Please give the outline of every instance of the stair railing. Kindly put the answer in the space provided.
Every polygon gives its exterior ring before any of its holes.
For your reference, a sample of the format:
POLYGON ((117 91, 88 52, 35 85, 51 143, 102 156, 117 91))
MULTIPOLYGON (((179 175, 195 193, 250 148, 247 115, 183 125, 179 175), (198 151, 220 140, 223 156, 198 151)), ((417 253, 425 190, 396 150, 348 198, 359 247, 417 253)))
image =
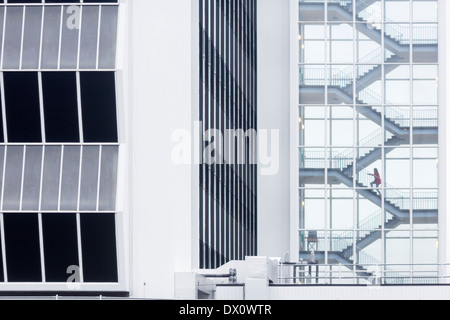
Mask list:
MULTIPOLYGON (((363 0, 358 0, 356 4, 356 11, 359 18, 366 21, 372 27, 380 31, 382 30, 382 22, 384 19, 384 31, 386 35, 402 45, 408 45, 411 41, 415 45, 433 45, 438 43, 438 29, 437 25, 415 25, 412 29, 412 34, 410 38, 411 31, 410 26, 404 26, 399 24, 395 21, 386 17, 383 17, 381 9, 371 1, 363 0)), ((345 10, 353 15, 353 6, 351 0, 328 0, 328 4, 338 4, 345 10)), ((324 3, 326 0, 300 0, 300 3, 324 3)))

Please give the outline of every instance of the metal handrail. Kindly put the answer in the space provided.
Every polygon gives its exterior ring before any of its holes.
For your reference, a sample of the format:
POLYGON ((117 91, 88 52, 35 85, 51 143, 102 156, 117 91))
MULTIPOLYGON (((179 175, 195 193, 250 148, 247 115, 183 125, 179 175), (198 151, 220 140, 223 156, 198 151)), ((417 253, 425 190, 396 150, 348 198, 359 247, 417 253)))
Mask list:
POLYGON ((423 284, 437 284, 441 282, 447 282, 450 277, 444 270, 449 268, 450 264, 440 264, 436 263, 424 264, 386 264, 382 263, 366 264, 316 264, 312 265, 305 261, 295 263, 280 262, 278 266, 278 283, 283 284, 289 283, 302 285, 303 284, 332 284, 332 282, 338 283, 340 281, 353 281, 353 283, 359 283, 364 280, 363 284, 371 285, 394 284, 406 285, 423 284), (317 273, 309 274, 308 265, 317 268, 317 273), (427 269, 421 270, 412 270, 416 267, 424 267, 427 269), (290 270, 287 272, 286 268, 297 270, 296 274, 290 270), (360 267, 366 270, 358 270, 357 267, 360 267))
MULTIPOLYGON (((433 24, 424 25, 404 26, 385 16, 383 17, 382 11, 371 3, 370 3, 365 0, 358 0, 356 7, 357 16, 367 22, 372 27, 381 32, 382 30, 382 24, 384 24, 384 33, 397 42, 402 45, 407 45, 411 43, 414 45, 433 45, 438 43, 438 26, 433 24)), ((352 0, 329 0, 326 2, 340 5, 343 9, 350 13, 353 13, 352 0)), ((300 3, 325 3, 325 0, 300 0, 300 3)))
MULTIPOLYGON (((403 128, 410 127, 412 118, 412 124, 417 127, 438 127, 438 107, 422 107, 424 108, 414 107, 412 110, 412 117, 409 110, 404 110, 400 107, 394 106, 394 103, 382 98, 380 94, 368 88, 363 84, 356 80, 357 103, 360 105, 367 105, 380 114, 384 114, 386 119, 403 128), (386 107, 382 106, 384 99, 386 107)), ((325 68, 318 68, 306 66, 300 66, 300 81, 303 86, 323 86, 325 85, 338 88, 351 97, 353 94, 353 78, 349 75, 346 76, 344 70, 340 70, 335 68, 327 68, 327 81, 325 81, 325 68)))
MULTIPOLYGON (((380 195, 384 192, 384 201, 402 210, 437 210, 438 206, 438 192, 434 191, 420 191, 414 190, 412 193, 399 190, 399 188, 384 182, 377 188, 380 195)), ((329 169, 336 169, 349 178, 353 178, 353 171, 349 172, 343 172, 353 160, 353 157, 342 157, 342 154, 337 152, 327 152, 328 160, 325 156, 325 151, 307 151, 301 150, 301 167, 305 169, 323 169, 327 163, 329 169)), ((373 181, 372 172, 370 172, 360 165, 356 164, 356 171, 357 175, 356 180, 360 187, 371 189, 371 182, 373 181)))

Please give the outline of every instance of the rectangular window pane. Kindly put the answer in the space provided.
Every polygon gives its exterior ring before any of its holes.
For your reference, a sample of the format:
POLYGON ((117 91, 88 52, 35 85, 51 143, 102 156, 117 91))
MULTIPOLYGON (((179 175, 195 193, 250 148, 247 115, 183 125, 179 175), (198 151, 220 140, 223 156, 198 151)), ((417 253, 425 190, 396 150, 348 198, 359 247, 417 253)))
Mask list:
MULTIPOLYGON (((61 48, 61 56, 60 65, 61 69, 76 69, 77 67, 78 48, 79 32, 79 25, 74 15, 78 14, 80 10, 79 7, 69 6, 64 6, 63 21, 62 31, 61 48)), ((79 18, 78 21, 79 24, 79 18)))
MULTIPOLYGON (((3 31, 5 15, 5 7, 0 7, 0 43, 4 42, 3 41, 3 31)), ((1 48, 0 51, 0 60, 3 54, 3 50, 1 48)))
POLYGON ((24 181, 22 203, 22 210, 32 210, 36 211, 39 210, 39 198, 40 188, 41 174, 42 152, 43 147, 39 146, 27 146, 26 150, 25 161, 24 181))
POLYGON ((83 262, 83 273, 85 282, 118 282, 116 240, 115 214, 101 214, 83 213, 81 216, 81 234, 83 262))
POLYGON ((96 210, 97 199, 98 177, 99 155, 99 146, 87 146, 83 148, 82 170, 81 179, 80 204, 80 210, 83 211, 92 210, 96 210))
POLYGON ((42 8, 38 6, 30 6, 26 8, 25 21, 24 32, 22 60, 22 68, 29 69, 37 69, 39 66, 40 40, 41 35, 42 15, 42 8))
POLYGON ((22 31, 23 13, 24 7, 6 7, 6 28, 5 32, 4 53, 3 68, 8 69, 19 69, 20 62, 21 42, 22 31))
POLYGON ((16 213, 10 214, 4 214, 5 243, 6 251, 6 259, 8 274, 8 282, 42 282, 41 266, 38 223, 38 214, 16 213))
POLYGON ((60 173, 61 151, 61 147, 57 146, 46 146, 45 148, 43 181, 42 186, 42 201, 41 210, 57 210, 58 208, 59 183, 60 173))
POLYGON ((104 69, 111 69, 115 68, 116 50, 117 26, 117 22, 118 6, 103 6, 101 10, 101 28, 100 32, 99 53, 99 68, 104 69))
POLYGON ((24 146, 8 146, 7 149, 6 170, 5 175, 4 198, 3 207, 4 210, 19 210, 20 206, 20 198, 22 175, 22 171, 24 150, 24 146))
POLYGON ((118 159, 118 146, 102 146, 102 158, 100 182, 99 210, 106 211, 114 211, 116 207, 116 197, 117 181, 118 159))
POLYGON ((70 274, 67 273, 68 268, 72 266, 79 266, 78 254, 77 233, 76 214, 71 214, 60 213, 56 214, 43 214, 42 217, 44 249, 46 281, 49 282, 66 282, 70 274))
POLYGON ((85 142, 118 142, 116 103, 115 78, 115 72, 80 72, 80 79, 83 121, 84 139, 85 142))
POLYGON ((45 69, 56 69, 58 65, 59 45, 60 28, 61 18, 61 6, 46 6, 44 10, 44 24, 43 39, 42 54, 41 67, 45 69))
POLYGON ((62 178, 61 193, 61 197, 60 210, 69 210, 73 211, 77 210, 78 194, 79 176, 80 154, 80 146, 65 146, 64 149, 63 172, 62 178))
POLYGON ((79 68, 84 69, 96 69, 97 46, 98 30, 99 8, 98 6, 85 6, 82 10, 81 42, 80 61, 79 68))
POLYGON ((76 72, 42 72, 42 80, 46 137, 46 142, 80 142, 78 120, 78 106, 77 99, 76 76, 76 72))
POLYGON ((38 82, 38 77, 36 72, 3 72, 5 93, 5 104, 8 134, 8 138, 9 142, 17 143, 30 142, 42 142, 39 95, 38 82))

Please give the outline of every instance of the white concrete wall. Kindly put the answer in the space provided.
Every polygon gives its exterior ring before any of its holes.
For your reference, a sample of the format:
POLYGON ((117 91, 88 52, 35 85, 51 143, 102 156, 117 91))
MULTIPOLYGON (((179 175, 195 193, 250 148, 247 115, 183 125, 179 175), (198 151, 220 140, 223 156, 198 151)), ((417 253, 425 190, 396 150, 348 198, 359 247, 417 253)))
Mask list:
POLYGON ((259 175, 258 179, 258 255, 265 256, 283 257, 290 249, 290 186, 290 84, 290 61, 289 40, 290 32, 289 18, 290 14, 289 10, 290 0, 258 0, 258 105, 258 129, 280 129, 280 168, 278 174, 269 176, 259 175))
POLYGON ((224 301, 240 301, 244 300, 244 287, 242 286, 216 286, 215 300, 224 301))
POLYGON ((179 129, 190 129, 198 107, 198 73, 193 72, 198 66, 198 49, 193 44, 198 33, 198 17, 197 0, 133 0, 128 2, 130 9, 130 80, 128 84, 130 88, 129 110, 130 118, 127 141, 130 145, 130 241, 129 245, 130 257, 130 288, 132 297, 161 298, 174 298, 174 273, 189 271, 196 266, 197 259, 192 249, 197 247, 196 212, 195 192, 198 188, 194 167, 189 165, 175 165, 171 160, 171 154, 174 144, 171 140, 173 132, 179 129))

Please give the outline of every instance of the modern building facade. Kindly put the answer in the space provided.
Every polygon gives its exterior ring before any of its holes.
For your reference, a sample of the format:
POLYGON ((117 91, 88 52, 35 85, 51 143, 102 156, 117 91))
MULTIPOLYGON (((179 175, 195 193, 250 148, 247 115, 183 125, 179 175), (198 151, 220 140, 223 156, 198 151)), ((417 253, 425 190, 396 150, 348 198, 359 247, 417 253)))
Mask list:
POLYGON ((256 1, 6 1, 0 5, 2 122, 1 127, 1 226, 0 292, 76 292, 163 298, 173 297, 175 271, 219 267, 231 260, 240 260, 257 253, 256 166, 254 152, 238 139, 251 132, 256 134, 257 118, 256 76, 256 1), (183 151, 193 156, 180 163, 175 152, 180 132, 189 136, 188 145, 183 151), (225 137, 227 130, 238 132, 220 145, 218 137, 205 135, 212 130, 225 137), (211 150, 208 156, 227 155, 222 161, 205 161, 204 150, 211 150), (174 45, 170 39, 179 38, 174 45))
MULTIPOLYGON (((374 277, 389 285, 431 284, 446 283, 448 251, 446 205, 447 187, 446 66, 445 12, 450 8, 441 0, 219 0, 21 1, 0 2, 0 118, 0 293, 105 294, 146 298, 173 298, 192 289, 177 276, 187 272, 198 286, 198 274, 219 273, 230 265, 238 270, 237 280, 250 288, 256 298, 302 298, 296 285, 286 290, 276 284, 303 284, 308 282, 303 263, 318 262, 318 284, 372 285, 374 277), (279 170, 269 175, 261 173, 254 140, 262 129, 276 130, 278 139, 268 148, 279 157, 279 170), (282 271, 259 278, 268 283, 247 281, 260 263, 274 269, 273 261, 291 263, 288 276, 282 271), (258 255, 276 259, 248 259, 258 255)), ((244 297, 242 285, 225 287, 219 298, 244 297)))
POLYGON ((118 291, 119 271, 117 226, 119 219, 116 205, 119 147, 119 140, 116 93, 116 58, 118 1, 105 1, 101 4, 91 2, 64 4, 59 1, 3 1, 0 7, 1 61, 1 102, 2 107, 1 144, 1 214, 0 218, 1 238, 1 291, 44 291, 67 290, 67 279, 83 285, 84 290, 111 288, 118 291))
MULTIPOLYGON (((272 30, 273 35, 260 39, 260 45, 267 47, 269 39, 281 46, 268 51, 259 50, 259 85, 274 88, 274 92, 261 91, 260 101, 261 117, 259 125, 285 128, 284 135, 288 142, 280 151, 287 158, 278 176, 261 178, 260 192, 270 197, 277 208, 282 209, 279 230, 291 230, 289 239, 275 235, 261 240, 262 255, 274 256, 278 250, 284 260, 294 262, 316 260, 321 266, 320 284, 369 284, 378 276, 386 284, 446 283, 447 250, 445 246, 447 225, 446 212, 446 160, 445 100, 446 72, 445 1, 326 1, 304 0, 278 6, 269 1, 263 1, 259 18, 267 20, 272 11, 275 22, 261 28, 260 32, 272 30), (280 103, 283 116, 277 118, 265 103, 266 98, 280 103), (286 181, 290 181, 289 189, 282 194, 277 193, 282 184, 286 187, 286 181), (348 272, 349 279, 339 278, 340 272, 348 272), (266 65, 275 62, 279 72, 266 65), (275 79, 265 79, 270 74, 276 75, 275 79)), ((261 228, 267 228, 276 217, 260 204, 261 228)))
POLYGON ((304 1, 299 2, 299 71, 300 90, 299 123, 300 142, 299 155, 300 168, 299 189, 300 215, 299 220, 300 258, 307 259, 311 250, 316 251, 318 260, 326 264, 352 265, 362 278, 371 276, 374 268, 384 268, 387 283, 422 283, 438 275, 439 212, 438 208, 439 144, 439 98, 438 5, 437 1, 304 1))

